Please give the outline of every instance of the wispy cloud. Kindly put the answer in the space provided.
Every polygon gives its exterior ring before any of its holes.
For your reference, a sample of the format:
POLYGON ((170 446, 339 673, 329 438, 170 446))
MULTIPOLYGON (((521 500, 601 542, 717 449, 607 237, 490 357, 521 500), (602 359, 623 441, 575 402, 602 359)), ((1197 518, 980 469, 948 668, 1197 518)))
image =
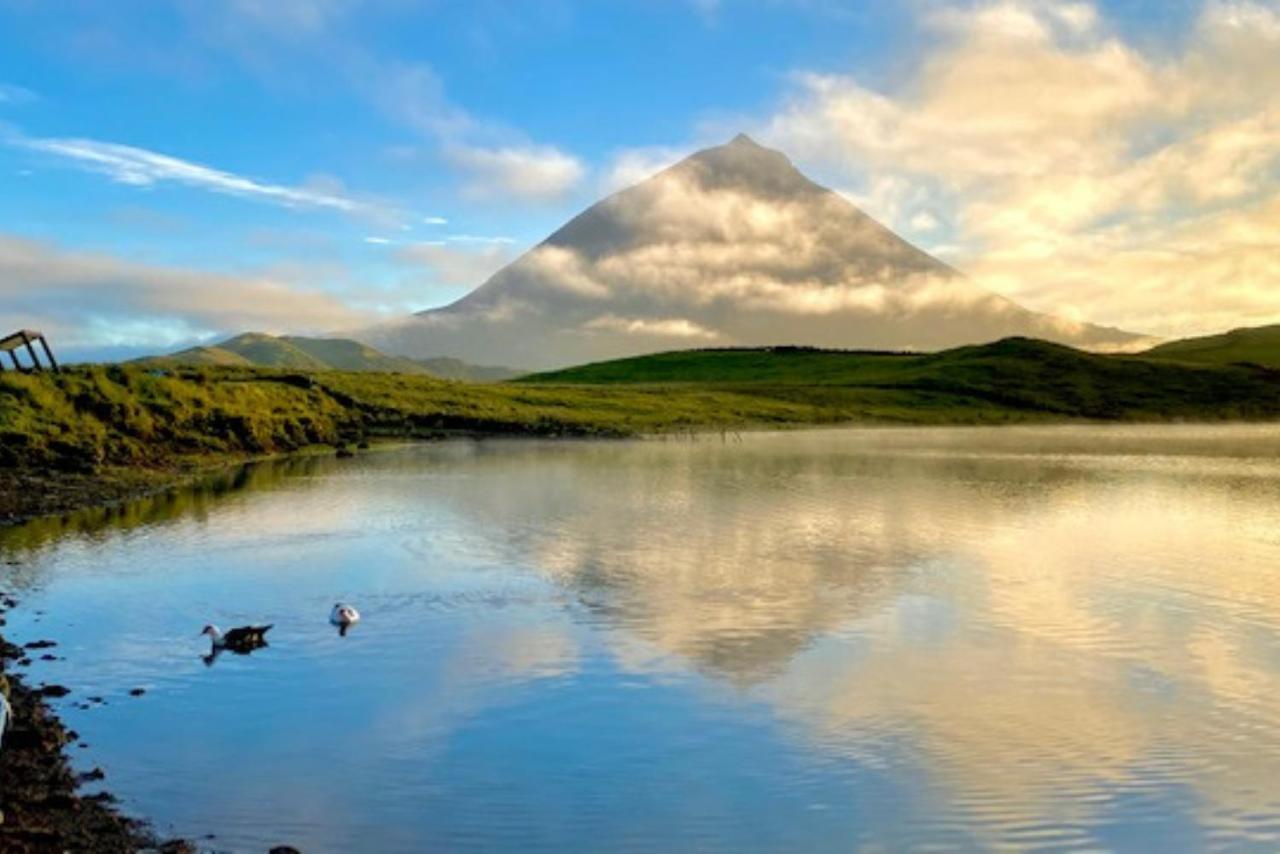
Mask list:
POLYGON ((390 209, 328 189, 285 185, 265 182, 216 168, 134 146, 83 138, 38 138, 12 132, 4 138, 11 145, 54 156, 123 184, 140 187, 149 187, 164 183, 173 183, 217 193, 261 201, 289 208, 329 209, 348 214, 386 217, 391 213, 390 209))
POLYGON ((581 183, 588 170, 580 159, 554 146, 531 142, 523 134, 494 122, 483 121, 447 98, 443 82, 433 69, 424 64, 392 65, 367 63, 359 69, 359 77, 379 81, 371 94, 385 112, 440 146, 444 159, 463 174, 464 192, 474 199, 511 198, 546 201, 562 198, 581 183))
POLYGON ((53 244, 0 234, 0 302, 13 325, 31 325, 53 335, 56 346, 84 350, 128 343, 136 347, 164 348, 197 338, 255 329, 276 332, 321 332, 350 328, 369 322, 377 315, 354 308, 339 298, 315 289, 315 276, 302 273, 293 278, 279 274, 229 274, 135 262, 104 253, 75 252, 53 244))
POLYGON ((34 91, 20 86, 0 82, 0 104, 19 104, 28 103, 39 99, 34 91))
POLYGON ((397 250, 396 259, 415 274, 415 279, 420 276, 428 279, 430 284, 452 288, 468 289, 477 287, 514 258, 516 252, 509 241, 487 241, 448 244, 442 241, 428 241, 407 245, 397 250))
POLYGON ((448 219, 441 216, 428 216, 421 220, 423 224, 436 226, 448 224, 448 219))

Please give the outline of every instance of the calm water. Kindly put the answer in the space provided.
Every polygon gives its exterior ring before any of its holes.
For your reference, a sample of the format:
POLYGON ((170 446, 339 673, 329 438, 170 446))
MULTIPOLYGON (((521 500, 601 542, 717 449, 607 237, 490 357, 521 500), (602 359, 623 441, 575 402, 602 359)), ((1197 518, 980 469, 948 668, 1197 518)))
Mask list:
POLYGON ((1275 849, 1280 846, 1280 428, 853 430, 743 436, 742 442, 459 443, 254 468, 233 482, 125 509, 0 533, 0 577, 23 598, 7 629, 12 640, 56 639, 63 661, 33 663, 31 677, 74 689, 58 706, 90 747, 74 751, 84 768, 100 765, 127 808, 218 850, 256 850, 287 841, 308 851, 505 849, 881 850, 935 846, 957 848, 1275 849), (270 649, 203 664, 202 624, 276 623, 270 649), (325 621, 335 599, 356 603, 366 620, 343 639, 325 621), (75 706, 95 694, 107 705, 75 706))

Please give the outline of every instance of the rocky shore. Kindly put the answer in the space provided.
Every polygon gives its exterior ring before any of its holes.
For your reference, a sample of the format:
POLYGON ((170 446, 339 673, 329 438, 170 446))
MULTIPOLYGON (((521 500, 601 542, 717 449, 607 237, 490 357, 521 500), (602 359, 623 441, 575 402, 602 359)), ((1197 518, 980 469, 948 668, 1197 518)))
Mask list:
MULTIPOLYGON (((182 840, 159 841, 145 824, 119 813, 110 794, 80 794, 81 783, 100 778, 100 772, 79 776, 72 768, 65 748, 77 741, 77 734, 67 729, 49 707, 47 698, 64 695, 68 689, 55 685, 33 687, 26 684, 17 670, 33 651, 10 643, 0 636, 0 689, 11 704, 12 718, 0 744, 0 850, 8 854, 35 852, 194 852, 194 846, 182 840)), ((12 598, 0 593, 0 617, 16 603, 12 598)))

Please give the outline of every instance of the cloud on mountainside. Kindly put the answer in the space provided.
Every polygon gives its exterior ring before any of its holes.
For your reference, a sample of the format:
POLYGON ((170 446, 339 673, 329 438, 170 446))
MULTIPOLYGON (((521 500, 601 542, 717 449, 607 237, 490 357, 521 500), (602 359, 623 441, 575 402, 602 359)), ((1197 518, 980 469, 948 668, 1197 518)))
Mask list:
POLYGON ((1280 320, 1274 287, 1280 279, 1280 90, 1269 82, 1280 78, 1280 3, 1208 0, 1183 46, 1168 53, 1144 46, 1115 32, 1091 3, 1006 0, 992 3, 927 7, 920 23, 936 41, 908 78, 885 90, 874 90, 852 76, 796 72, 786 102, 762 124, 761 136, 802 161, 854 180, 909 233, 912 220, 953 229, 958 267, 1029 307, 1167 335, 1280 320))

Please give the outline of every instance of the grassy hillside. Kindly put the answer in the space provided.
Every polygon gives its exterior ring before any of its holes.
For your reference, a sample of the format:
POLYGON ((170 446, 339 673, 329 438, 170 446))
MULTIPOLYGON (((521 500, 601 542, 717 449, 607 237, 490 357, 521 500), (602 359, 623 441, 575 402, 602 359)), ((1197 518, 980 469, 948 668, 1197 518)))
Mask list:
POLYGON ((1202 366, 1129 357, 1095 355, 1027 339, 924 355, 817 351, 800 349, 691 351, 586 366, 502 384, 468 384, 419 375, 226 367, 177 368, 160 372, 140 366, 81 367, 58 374, 0 374, 0 467, 92 472, 104 467, 161 468, 192 460, 277 452, 377 437, 418 438, 465 433, 528 435, 619 436, 668 431, 850 422, 934 424, 976 424, 1066 420, 1269 419, 1280 417, 1280 372, 1249 366, 1202 366))
POLYGON ((189 366, 208 366, 286 368, 310 371, 341 371, 428 374, 442 378, 481 381, 498 381, 516 376, 518 372, 504 368, 471 365, 456 359, 443 358, 416 360, 385 354, 367 345, 350 339, 291 336, 273 336, 261 333, 245 333, 213 346, 191 348, 171 355, 140 360, 140 364, 158 367, 189 366))
POLYGON ((1141 355, 1147 358, 1220 365, 1240 363, 1250 363, 1280 370, 1280 324, 1260 327, 1235 329, 1224 334, 1179 340, 1160 345, 1141 355))
POLYGON ((898 414, 905 420, 963 420, 981 412, 1100 419, 1162 419, 1273 418, 1280 414, 1280 374, 1252 366, 1192 365, 1126 356, 1091 354, 1040 341, 1018 338, 924 355, 786 348, 683 351, 595 364, 525 377, 518 382, 531 385, 681 388, 690 385, 780 399, 821 401, 829 406, 875 398, 902 410, 898 414))

